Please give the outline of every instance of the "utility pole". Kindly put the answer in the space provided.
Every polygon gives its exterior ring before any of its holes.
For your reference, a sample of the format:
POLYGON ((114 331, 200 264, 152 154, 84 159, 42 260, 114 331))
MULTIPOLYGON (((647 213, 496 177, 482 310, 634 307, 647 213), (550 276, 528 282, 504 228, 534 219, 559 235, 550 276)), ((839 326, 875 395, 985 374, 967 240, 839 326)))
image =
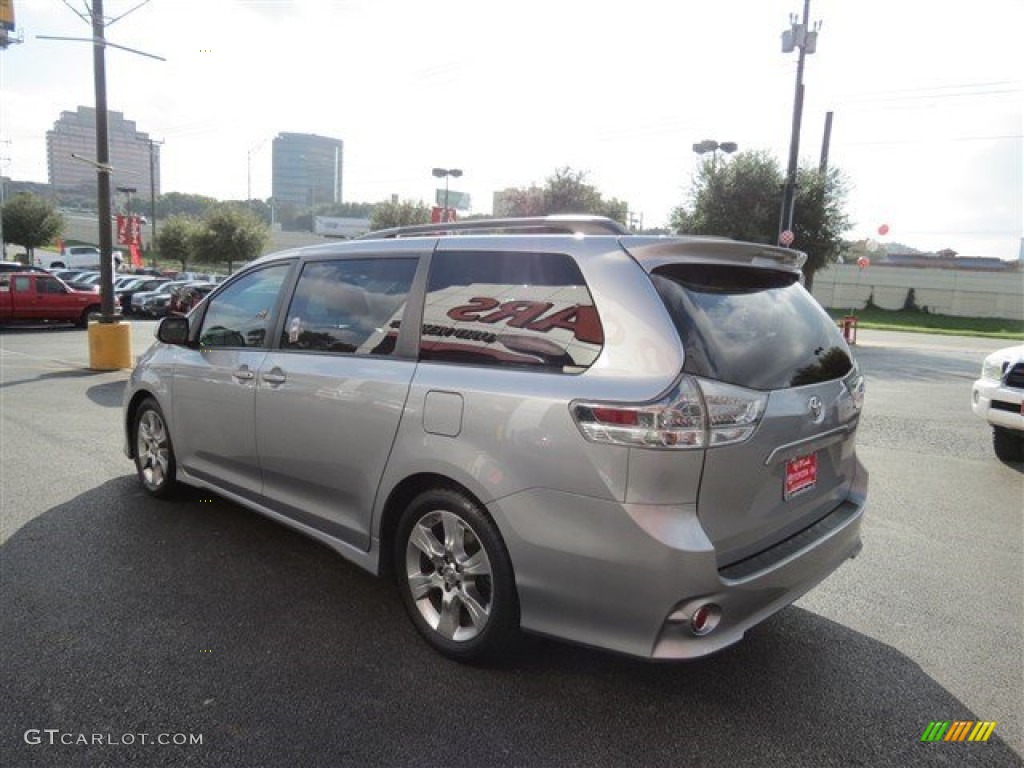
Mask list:
POLYGON ((101 323, 112 323, 121 320, 114 312, 112 242, 110 186, 111 167, 109 163, 108 118, 105 66, 105 27, 103 13, 103 0, 93 0, 92 17, 95 98, 96 102, 96 160, 98 197, 97 201, 100 257, 101 323))
POLYGON ((832 132, 833 112, 829 110, 826 115, 821 155, 819 168, 819 172, 823 175, 827 173, 830 144, 831 130, 832 132))
MULTIPOLYGON (((5 200, 5 189, 3 170, 5 163, 9 158, 0 155, 0 260, 6 260, 6 243, 3 238, 2 210, 5 200)), ((10 145, 10 140, 0 140, 0 144, 10 145)))
POLYGON ((109 160, 108 116, 105 63, 105 49, 109 46, 160 60, 161 57, 109 42, 105 38, 105 28, 150 2, 146 0, 107 23, 103 11, 103 0, 93 0, 92 7, 86 4, 84 12, 64 3, 83 21, 90 25, 92 35, 88 38, 39 35, 39 39, 61 40, 90 43, 93 47, 94 79, 96 106, 96 159, 83 158, 71 153, 73 157, 94 166, 97 171, 97 202, 100 260, 100 290, 101 312, 98 323, 89 323, 89 345, 90 367, 95 370, 113 370, 132 367, 130 332, 132 327, 114 312, 113 274, 110 184, 112 169, 109 160))
POLYGON ((790 151, 786 180, 784 185, 779 227, 780 243, 782 232, 792 231, 796 193, 796 185, 804 92, 803 75, 806 54, 815 53, 817 35, 820 28, 820 21, 811 29, 809 19, 810 0, 804 0, 803 15, 802 21, 798 22, 795 14, 790 17, 791 28, 782 33, 783 52, 792 52, 795 47, 799 49, 792 123, 790 151))
POLYGON ((150 138, 149 141, 149 175, 151 199, 151 228, 150 247, 155 253, 157 233, 157 201, 155 181, 155 146, 164 144, 162 141, 158 142, 150 138))

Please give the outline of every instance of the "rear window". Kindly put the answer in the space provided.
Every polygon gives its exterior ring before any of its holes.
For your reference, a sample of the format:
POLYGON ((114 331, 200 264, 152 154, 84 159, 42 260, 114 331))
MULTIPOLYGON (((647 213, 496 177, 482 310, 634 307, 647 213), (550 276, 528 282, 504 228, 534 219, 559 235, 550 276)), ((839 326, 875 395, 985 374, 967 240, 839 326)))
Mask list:
POLYGON ((768 390, 799 386, 840 378, 846 375, 853 365, 848 348, 835 324, 798 281, 798 275, 757 268, 719 265, 676 264, 658 268, 652 275, 652 279, 668 310, 683 342, 686 354, 684 370, 691 374, 760 390, 768 390))
POLYGON ((436 252, 432 258, 420 344, 420 359, 443 362, 535 369, 549 372, 580 373, 592 364, 601 352, 604 338, 596 308, 580 270, 570 255, 553 253, 436 252))

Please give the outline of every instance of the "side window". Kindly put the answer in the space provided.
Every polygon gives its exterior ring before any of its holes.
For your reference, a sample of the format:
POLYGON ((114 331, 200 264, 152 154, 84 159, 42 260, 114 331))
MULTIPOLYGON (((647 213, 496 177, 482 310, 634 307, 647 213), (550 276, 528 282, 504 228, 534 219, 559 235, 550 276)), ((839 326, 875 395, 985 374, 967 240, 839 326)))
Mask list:
POLYGON ((49 277, 37 277, 36 282, 37 293, 60 294, 66 293, 63 287, 56 279, 49 277))
POLYGON ((269 324, 281 286, 290 266, 283 263, 253 272, 237 280, 211 302, 204 317, 198 343, 204 347, 267 347, 269 324))
POLYGON ((575 261, 564 253, 437 252, 432 259, 420 346, 421 360, 532 368, 575 374, 588 368, 600 354, 604 340, 602 326, 587 285, 575 261))
POLYGON ((30 290, 30 278, 26 276, 18 276, 14 278, 14 290, 17 292, 26 292, 30 290))
POLYGON ((393 353, 406 300, 417 266, 416 258, 378 258, 313 262, 306 264, 298 281, 282 332, 281 349, 376 355, 389 355, 393 353))

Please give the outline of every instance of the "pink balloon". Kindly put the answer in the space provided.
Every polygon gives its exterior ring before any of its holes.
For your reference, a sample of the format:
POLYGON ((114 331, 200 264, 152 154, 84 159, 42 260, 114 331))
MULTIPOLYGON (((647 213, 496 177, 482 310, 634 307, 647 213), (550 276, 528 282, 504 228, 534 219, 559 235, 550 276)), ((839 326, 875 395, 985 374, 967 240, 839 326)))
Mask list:
POLYGON ((870 265, 870 260, 867 256, 862 256, 857 259, 857 266, 861 269, 863 269, 870 265))
POLYGON ((887 235, 890 229, 889 225, 883 224, 878 227, 878 234, 882 236, 887 235))

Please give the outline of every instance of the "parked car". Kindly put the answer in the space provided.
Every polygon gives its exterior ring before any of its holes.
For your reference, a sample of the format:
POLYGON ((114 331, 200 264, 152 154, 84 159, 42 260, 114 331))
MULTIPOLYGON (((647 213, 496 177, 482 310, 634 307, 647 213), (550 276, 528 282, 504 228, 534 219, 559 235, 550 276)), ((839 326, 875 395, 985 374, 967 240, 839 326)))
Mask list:
POLYGON ((171 313, 186 314, 217 286, 211 282, 195 281, 173 289, 168 309, 171 313))
POLYGON ((159 318, 167 315, 170 310, 170 305, 172 298, 171 294, 156 292, 147 295, 142 304, 139 313, 144 316, 154 318, 159 318))
POLYGON ((160 277, 149 277, 144 279, 139 283, 124 289, 115 290, 115 294, 120 299, 123 309, 126 314, 133 314, 134 310, 133 301, 136 294, 157 290, 160 286, 170 281, 166 278, 160 277))
MULTIPOLYGON (((157 295, 165 295, 169 299, 172 289, 185 284, 190 281, 165 281, 158 285, 151 291, 138 291, 133 294, 131 300, 131 311, 135 314, 147 314, 145 307, 147 301, 157 295)), ((154 307, 157 305, 150 305, 154 307)))
POLYGON ((69 283, 80 275, 93 272, 93 270, 75 269, 53 269, 55 270, 47 270, 64 281, 64 282, 69 283))
MULTIPOLYGON (((82 267, 89 268, 100 268, 100 250, 95 246, 79 245, 65 247, 58 253, 36 250, 35 265, 49 269, 82 267)), ((124 260, 121 253, 115 250, 111 255, 113 270, 119 268, 124 260)))
POLYGON ((98 290, 101 274, 98 272, 84 272, 69 280, 68 283, 79 288, 88 288, 93 287, 98 290))
POLYGON ((0 273, 25 272, 33 272, 45 274, 50 274, 49 270, 39 267, 28 265, 24 265, 19 262, 13 261, 0 261, 0 273))
POLYGON ((412 623, 438 652, 459 660, 498 658, 522 629, 633 655, 669 659, 701 657, 738 642, 747 630, 798 598, 859 552, 868 477, 854 450, 864 391, 858 367, 834 323, 800 283, 803 254, 789 249, 708 238, 635 236, 600 217, 545 217, 409 227, 261 258, 217 288, 191 315, 165 317, 126 386, 123 416, 125 448, 147 493, 167 497, 180 482, 211 490, 309 535, 374 573, 393 574, 412 623))
POLYGON ((187 271, 176 273, 175 278, 177 280, 202 281, 210 281, 210 275, 206 273, 187 271))
POLYGON ((972 389, 972 411, 992 426, 994 451, 998 459, 1007 462, 1024 462, 1024 344, 1000 349, 987 356, 983 363, 980 378, 974 382, 972 389))
POLYGON ((113 288, 115 291, 127 289, 130 286, 142 282, 142 278, 132 275, 123 275, 119 276, 116 276, 113 281, 113 288))
POLYGON ((90 313, 101 311, 99 297, 94 291, 79 291, 69 286, 55 276, 36 272, 2 272, 0 276, 0 323, 34 322, 71 322, 83 327, 87 326, 90 313))

